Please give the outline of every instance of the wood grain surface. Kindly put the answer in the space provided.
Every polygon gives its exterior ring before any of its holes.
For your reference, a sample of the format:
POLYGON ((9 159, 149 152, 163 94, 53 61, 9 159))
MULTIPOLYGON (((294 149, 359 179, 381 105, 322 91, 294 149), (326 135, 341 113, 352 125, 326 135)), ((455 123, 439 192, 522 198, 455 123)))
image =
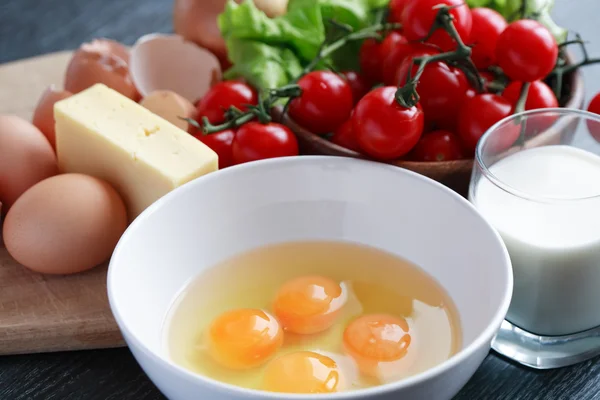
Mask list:
MULTIPOLYGON (((70 276, 48 276, 31 272, 14 261, 3 246, 0 239, 0 354, 30 353, 69 350, 92 349, 121 346, 123 341, 109 307, 106 290, 106 264, 87 272, 70 276)), ((0 67, 0 114, 15 114, 29 120, 41 94, 52 83, 61 88, 65 69, 71 54, 70 50, 5 64, 0 67)))
MULTIPOLYGON (((155 31, 171 32, 171 0, 0 0, 0 63, 77 47, 81 42, 97 37, 109 37, 130 45, 141 35, 155 31)), ((0 400, 161 400, 165 399, 149 380, 126 348, 101 350, 62 352, 43 354, 6 356, 0 358, 0 400)), ((453 400, 600 400, 600 357, 572 367, 543 371, 534 371, 509 362, 491 353, 469 382, 453 400)), ((557 22, 579 32, 588 40, 590 53, 595 56, 600 56, 600 27, 596 17, 600 12, 600 2, 596 0, 556 0, 555 15, 557 22)), ((586 84, 586 101, 600 89, 600 67, 590 67, 583 71, 586 84)), ((0 96, 5 92, 0 84, 0 96)))

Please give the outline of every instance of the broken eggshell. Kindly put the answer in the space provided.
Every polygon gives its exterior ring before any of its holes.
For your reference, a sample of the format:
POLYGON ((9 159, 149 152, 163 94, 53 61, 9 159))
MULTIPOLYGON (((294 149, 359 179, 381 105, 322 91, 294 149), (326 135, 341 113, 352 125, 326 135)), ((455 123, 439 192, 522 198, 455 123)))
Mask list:
POLYGON ((209 89, 213 84, 221 79, 221 70, 219 62, 216 56, 208 50, 202 48, 178 35, 149 34, 140 38, 131 49, 130 58, 130 75, 135 85, 143 97, 147 96, 151 93, 160 90, 168 90, 178 94, 192 103, 196 103, 209 89))
POLYGON ((197 114, 196 108, 191 102, 174 92, 163 90, 153 92, 141 100, 140 103, 145 108, 183 130, 190 133, 194 132, 196 128, 185 119, 195 119, 197 114))
POLYGON ((108 39, 100 38, 81 45, 79 49, 75 52, 66 70, 64 88, 67 91, 75 94, 92 86, 97 83, 102 83, 125 96, 137 101, 140 98, 138 92, 129 75, 129 56, 127 48, 118 42, 108 39))

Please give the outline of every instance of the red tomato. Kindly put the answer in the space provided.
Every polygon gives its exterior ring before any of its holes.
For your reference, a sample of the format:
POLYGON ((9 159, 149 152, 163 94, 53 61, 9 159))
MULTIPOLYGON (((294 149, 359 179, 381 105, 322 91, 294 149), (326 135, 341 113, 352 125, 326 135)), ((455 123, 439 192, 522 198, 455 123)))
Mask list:
MULTIPOLYGON (((458 129, 457 131, 465 149, 472 155, 480 138, 492 125, 511 114, 513 108, 510 102, 504 98, 500 96, 492 94, 479 94, 465 101, 460 111, 458 118, 458 129)), ((515 138, 507 138, 507 141, 512 140, 511 145, 515 138)))
POLYGON ((423 43, 409 43, 405 41, 403 42, 399 42, 394 46, 383 60, 382 76, 384 84, 390 86, 395 86, 399 83, 396 79, 396 76, 398 69, 403 61, 408 57, 414 54, 427 55, 431 55, 439 53, 439 50, 435 47, 431 45, 423 43))
POLYGON ((389 4, 389 22, 396 23, 402 23, 402 13, 406 4, 410 0, 391 0, 389 4))
POLYGON ((378 83, 382 81, 381 70, 381 43, 374 39, 366 39, 361 46, 359 53, 359 61, 362 74, 372 84, 378 83))
POLYGON ((434 131, 422 136, 419 141, 410 153, 410 159, 416 161, 447 161, 462 159, 462 153, 461 144, 459 138, 451 132, 440 130, 434 131))
MULTIPOLYGON (((465 74, 459 69, 451 66, 441 61, 437 61, 432 63, 428 63, 423 72, 417 86, 417 91, 420 97, 420 104, 425 115, 426 123, 430 123, 434 124, 439 128, 452 130, 455 126, 458 113, 470 86, 465 74)), ((397 81, 401 82, 405 82, 409 71, 412 65, 411 77, 417 72, 418 66, 414 65, 412 56, 405 59, 399 68, 397 74, 397 81)), ((415 56, 421 56, 418 52, 415 56)))
MULTIPOLYGON (((409 41, 416 41, 426 37, 435 22, 438 11, 436 5, 456 6, 449 11, 453 18, 454 25, 460 37, 464 43, 468 43, 472 27, 472 18, 470 8, 461 0, 413 0, 406 3, 402 14, 403 33, 409 41)), ((429 39, 428 42, 436 45, 445 51, 450 51, 456 48, 456 44, 447 32, 442 29, 438 29, 429 39)))
POLYGON ((374 89, 361 99, 355 108, 352 118, 354 132, 358 143, 363 152, 375 158, 383 160, 390 160, 398 158, 408 153, 418 141, 423 131, 424 122, 423 113, 420 107, 404 108, 396 102, 395 97, 396 87, 388 86, 374 89))
POLYGON ((494 10, 481 7, 483 8, 475 8, 471 10, 472 16, 472 24, 471 37, 472 53, 471 57, 477 68, 484 69, 496 63, 496 45, 498 38, 507 26, 507 23, 503 16, 494 10))
POLYGON ((197 111, 200 119, 206 116, 211 124, 218 124, 225 121, 225 112, 231 105, 243 111, 247 110, 247 105, 256 105, 258 102, 258 97, 256 91, 248 85, 239 81, 223 81, 213 86, 197 104, 197 111))
MULTIPOLYGON (((529 110, 545 108, 554 108, 559 107, 558 101, 552 90, 548 85, 541 81, 535 81, 530 84, 524 110, 529 110)), ((512 81, 505 89, 502 95, 505 98, 515 106, 519 98, 522 86, 521 82, 512 81)))
POLYGON ((405 37, 400 33, 396 31, 392 31, 387 35, 381 43, 380 49, 380 53, 382 57, 384 57, 391 52, 393 48, 395 48, 397 44, 402 43, 408 43, 405 37))
POLYGON ((499 36, 496 47, 496 56, 497 62, 507 76, 513 80, 525 82, 531 82, 545 78, 553 69, 557 61, 558 47, 555 39, 547 28, 535 20, 519 20, 510 24, 499 36))
POLYGON ((210 134, 195 133, 194 136, 205 144, 210 148, 217 153, 218 156, 219 170, 230 166, 234 164, 232 158, 232 145, 235 135, 235 131, 230 129, 210 134))
POLYGON ((316 134, 324 134, 333 131, 349 118, 353 107, 353 96, 351 88, 348 82, 337 74, 330 71, 314 71, 305 75, 297 82, 302 90, 302 95, 291 102, 289 108, 289 115, 297 123, 316 134))
POLYGON ((352 117, 345 122, 336 130, 331 138, 331 142, 348 149, 360 153, 361 151, 354 134, 353 128, 352 117))
POLYGON ((363 76, 356 72, 352 71, 342 72, 351 88, 354 105, 371 89, 371 86, 367 80, 363 76))
MULTIPOLYGON (((589 119, 587 122, 587 126, 589 131, 592 136, 596 141, 600 142, 600 122, 593 120, 589 119)), ((592 113, 599 114, 600 116, 600 92, 593 97, 588 107, 588 111, 592 113)))
POLYGON ((234 164, 237 164, 264 159, 289 156, 295 156, 299 154, 298 144, 296 138, 289 128, 284 125, 272 122, 267 124, 262 124, 258 122, 250 122, 241 126, 238 130, 233 141, 232 148, 232 157, 234 164))

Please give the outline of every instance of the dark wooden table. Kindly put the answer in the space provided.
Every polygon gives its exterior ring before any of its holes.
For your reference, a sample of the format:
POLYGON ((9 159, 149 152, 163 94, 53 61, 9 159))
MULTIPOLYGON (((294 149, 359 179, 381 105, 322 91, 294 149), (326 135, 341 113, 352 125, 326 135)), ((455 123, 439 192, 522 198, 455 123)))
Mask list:
MULTIPOLYGON (((171 32, 171 0, 0 0, 0 63, 50 52, 75 48, 82 42, 97 37, 107 37, 131 44, 141 35, 155 31, 171 32)), ((64 353, 0 357, 0 400, 71 400, 75 399, 96 400, 127 400, 164 399, 139 367, 127 349, 114 349, 64 353)), ((457 395, 456 400, 503 399, 528 400, 539 399, 600 400, 600 357, 573 367, 549 371, 534 371, 517 366, 491 354, 464 389, 457 395)), ((557 21, 579 32, 590 41, 590 49, 593 54, 600 55, 600 27, 597 16, 600 11, 600 0, 557 0, 555 13, 557 21)), ((600 90, 600 67, 590 67, 585 72, 588 96, 600 90)))

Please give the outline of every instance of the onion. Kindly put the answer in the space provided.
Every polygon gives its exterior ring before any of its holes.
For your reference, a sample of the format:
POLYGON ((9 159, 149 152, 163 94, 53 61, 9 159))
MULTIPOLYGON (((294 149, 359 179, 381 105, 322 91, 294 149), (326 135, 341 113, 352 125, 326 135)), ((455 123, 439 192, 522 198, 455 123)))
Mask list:
MULTIPOLYGON (((221 35, 218 25, 217 20, 218 15, 222 13, 228 0, 175 0, 173 14, 174 32, 212 52, 218 57, 223 69, 225 69, 230 66, 227 56, 227 52, 225 42, 221 35)), ((284 14, 287 8, 288 0, 254 0, 255 5, 271 17, 284 14)))

